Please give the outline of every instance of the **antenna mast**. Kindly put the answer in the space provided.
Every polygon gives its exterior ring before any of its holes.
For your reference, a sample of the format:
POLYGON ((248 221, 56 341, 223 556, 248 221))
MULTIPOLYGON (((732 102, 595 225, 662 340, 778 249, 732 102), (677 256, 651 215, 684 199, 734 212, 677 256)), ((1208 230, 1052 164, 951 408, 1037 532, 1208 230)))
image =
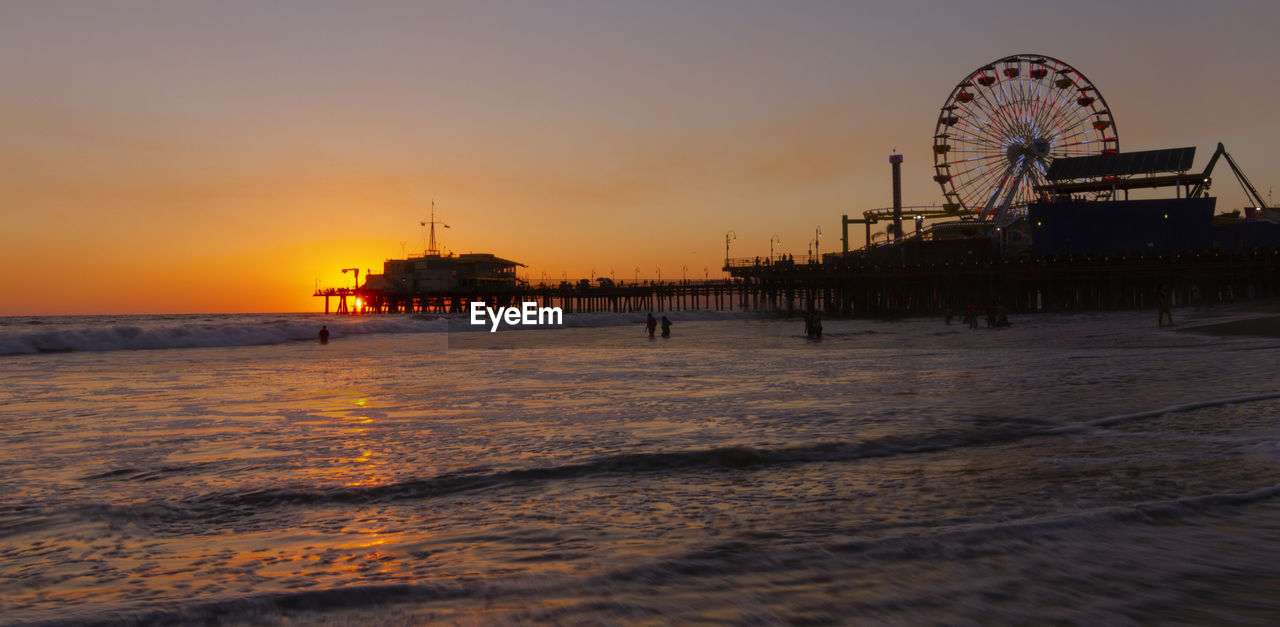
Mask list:
POLYGON ((437 247, 437 241, 435 231, 435 224, 441 224, 445 228, 452 228, 448 225, 435 219, 434 212, 435 203, 433 198, 432 202, 431 215, 430 220, 421 222, 421 226, 425 226, 430 225, 429 236, 429 242, 426 249, 425 254, 439 256, 439 251, 437 247))

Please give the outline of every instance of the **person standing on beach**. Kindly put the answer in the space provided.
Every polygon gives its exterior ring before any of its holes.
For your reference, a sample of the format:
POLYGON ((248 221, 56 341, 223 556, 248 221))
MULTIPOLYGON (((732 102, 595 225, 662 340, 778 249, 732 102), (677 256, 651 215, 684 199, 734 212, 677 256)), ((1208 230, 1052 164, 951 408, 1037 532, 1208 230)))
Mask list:
POLYGON ((1158 326, 1161 327, 1165 326, 1165 319, 1167 315, 1169 326, 1174 326, 1172 314, 1164 289, 1163 282, 1157 285, 1156 294, 1156 302, 1159 312, 1158 326))
POLYGON ((671 321, 664 315, 662 318, 661 327, 662 325, 662 337, 670 337, 670 329, 672 325, 671 321))
MULTIPOLYGON (((657 326, 657 321, 650 312, 647 316, 646 325, 647 332, 649 337, 652 338, 655 336, 655 330, 657 326)), ((664 318, 665 321, 665 315, 664 318)))
POLYGON ((322 325, 322 328, 319 332, 318 336, 321 344, 327 344, 329 339, 330 333, 326 325, 322 325))

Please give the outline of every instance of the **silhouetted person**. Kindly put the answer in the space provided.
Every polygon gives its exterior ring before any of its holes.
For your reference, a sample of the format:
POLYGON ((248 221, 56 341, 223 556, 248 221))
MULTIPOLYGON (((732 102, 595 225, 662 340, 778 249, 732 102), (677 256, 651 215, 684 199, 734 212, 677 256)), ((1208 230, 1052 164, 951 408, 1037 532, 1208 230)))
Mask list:
POLYGON ((661 322, 662 331, 661 333, 662 337, 670 337, 670 329, 672 325, 671 321, 664 315, 661 322))
POLYGON ((822 338, 822 325, 820 313, 815 309, 810 312, 808 316, 807 327, 807 335, 814 338, 822 338))
MULTIPOLYGON (((647 316, 646 327, 649 337, 652 338, 655 336, 655 331, 658 324, 657 320, 653 316, 651 312, 647 316)), ((665 321, 665 315, 664 318, 665 321)))
POLYGON ((995 312, 996 318, 994 326, 998 328, 1011 326, 1007 316, 1007 311, 1001 303, 997 302, 995 306, 995 312))
POLYGON ((1161 327, 1165 326, 1165 319, 1167 315, 1169 327, 1174 325, 1170 307, 1165 293, 1163 283, 1157 285, 1156 294, 1156 301, 1159 311, 1158 326, 1161 327))
POLYGON ((322 325, 322 328, 319 332, 318 336, 321 344, 327 344, 329 339, 330 333, 326 325, 322 325))

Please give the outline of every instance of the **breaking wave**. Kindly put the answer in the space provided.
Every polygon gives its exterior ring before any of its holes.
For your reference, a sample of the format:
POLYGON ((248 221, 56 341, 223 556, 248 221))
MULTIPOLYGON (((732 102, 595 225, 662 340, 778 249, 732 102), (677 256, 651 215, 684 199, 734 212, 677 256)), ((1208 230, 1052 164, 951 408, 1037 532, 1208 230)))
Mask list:
MULTIPOLYGON (((252 346, 315 340, 321 325, 328 325, 333 339, 359 335, 406 333, 461 332, 487 330, 487 325, 473 329, 465 314, 404 314, 353 316, 306 314, 234 314, 230 315, 177 315, 17 318, 0 319, 0 355, 101 351, 252 346)), ((564 327, 606 327, 644 324, 644 313, 571 313, 565 315, 564 327)), ((752 317, 741 312, 690 312, 679 312, 679 321, 689 321, 752 317)))
MULTIPOLYGON (((1243 492, 1218 493, 978 524, 961 522, 932 529, 901 529, 882 534, 860 535, 823 543, 787 541, 774 532, 756 530, 654 556, 649 560, 574 577, 563 575, 513 575, 506 577, 369 584, 306 590, 266 589, 257 594, 172 604, 163 608, 123 605, 62 609, 57 617, 23 623, 33 625, 103 625, 230 623, 273 624, 317 619, 332 611, 351 611, 355 616, 392 607, 412 608, 415 604, 448 603, 524 598, 558 592, 570 586, 614 591, 633 584, 648 592, 652 582, 680 581, 686 586, 723 584, 721 578, 737 573, 758 571, 764 563, 772 573, 806 573, 815 561, 855 568, 866 567, 865 558, 894 564, 922 559, 966 563, 975 556, 1012 555, 1047 542, 1067 551, 1080 551, 1078 537, 1111 537, 1117 542, 1140 535, 1149 544, 1154 530, 1177 534, 1179 524, 1206 515, 1219 519, 1232 510, 1280 497, 1280 484, 1243 492)), ((494 617, 524 623, 536 618, 575 623, 593 611, 592 600, 529 613, 514 603, 494 617)), ((851 607, 880 616, 893 609, 894 599, 870 597, 851 607)), ((407 615, 382 618, 391 624, 422 622, 407 615)), ((1213 564, 1191 564, 1191 571, 1212 571, 1213 564)), ((909 585, 894 590, 907 594, 920 594, 919 588, 909 585)), ((1088 560, 1064 563, 1067 570, 1081 568, 1088 560)), ((1146 555, 1139 549, 1127 550, 1134 560, 1146 555)), ((980 592, 983 583, 978 581, 973 589, 980 592)), ((1183 536, 1175 535, 1166 542, 1175 542, 1183 536)))
POLYGON ((352 321, 309 317, 271 317, 255 321, 244 316, 231 316, 224 319, 205 317, 191 320, 159 319, 82 321, 38 325, 31 329, 6 330, 0 333, 0 355, 68 352, 247 346, 276 344, 315 339, 321 324, 328 324, 334 337, 365 334, 429 332, 446 330, 446 322, 427 318, 364 318, 352 321))
MULTIPOLYGON (((414 477, 379 485, 352 486, 288 485, 194 494, 175 500, 161 500, 126 505, 84 504, 79 512, 27 511, 28 520, 54 521, 66 515, 127 520, 165 526, 193 521, 228 523, 278 508, 327 506, 442 498, 466 492, 525 488, 549 482, 585 480, 607 475, 671 474, 762 471, 795 464, 846 463, 875 458, 922 454, 973 447, 980 447, 1033 438, 1064 436, 1121 422, 1159 417, 1163 415, 1280 398, 1280 393, 1268 393, 1172 406, 1140 413, 1120 415, 1065 424, 1009 422, 987 427, 948 429, 925 433, 912 433, 849 441, 832 441, 780 447, 729 446, 686 450, 625 452, 576 460, 562 459, 539 465, 510 468, 479 467, 438 475, 414 477)), ((151 481, 159 475, 187 472, 181 465, 149 468, 132 467, 113 469, 83 477, 84 481, 151 481)), ((6 526, 0 520, 0 538, 24 531, 21 527, 6 526)))

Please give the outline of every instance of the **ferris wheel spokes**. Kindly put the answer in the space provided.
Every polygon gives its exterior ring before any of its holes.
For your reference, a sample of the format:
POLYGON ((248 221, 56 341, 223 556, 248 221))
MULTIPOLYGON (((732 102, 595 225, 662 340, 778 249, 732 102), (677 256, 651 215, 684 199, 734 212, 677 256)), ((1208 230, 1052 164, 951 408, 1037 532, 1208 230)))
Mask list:
POLYGON ((1086 77, 1070 65, 1047 56, 1023 54, 1001 58, 970 73, 955 86, 942 108, 935 130, 935 179, 942 189, 948 209, 971 219, 1006 221, 1023 213, 1026 205, 1037 198, 1036 187, 1043 186, 1048 165, 1056 158, 1118 151, 1114 122, 1101 94, 1086 77))

